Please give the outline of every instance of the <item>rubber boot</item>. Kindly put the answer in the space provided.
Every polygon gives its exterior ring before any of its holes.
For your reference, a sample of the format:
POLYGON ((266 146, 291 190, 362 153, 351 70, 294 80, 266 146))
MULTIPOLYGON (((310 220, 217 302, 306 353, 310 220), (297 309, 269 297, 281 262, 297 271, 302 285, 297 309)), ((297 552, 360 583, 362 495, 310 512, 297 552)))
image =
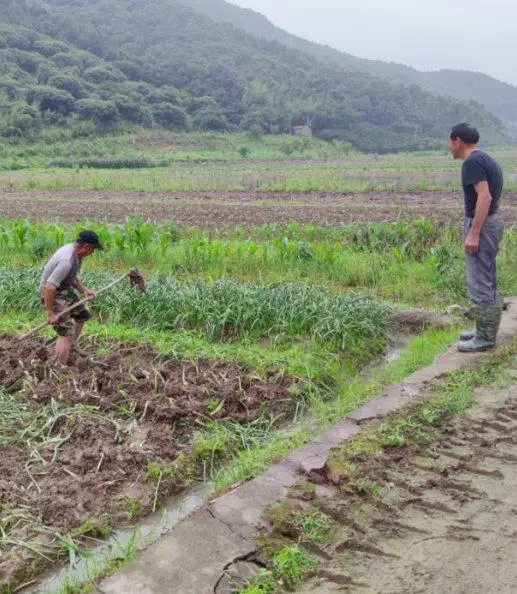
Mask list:
POLYGON ((499 329, 503 309, 500 300, 496 304, 488 306, 478 306, 477 310, 476 329, 475 337, 460 342, 457 349, 462 352, 482 352, 495 347, 497 334, 499 329))
POLYGON ((463 332, 460 335, 460 341, 465 342, 475 338, 476 334, 476 329, 471 329, 471 330, 463 332))

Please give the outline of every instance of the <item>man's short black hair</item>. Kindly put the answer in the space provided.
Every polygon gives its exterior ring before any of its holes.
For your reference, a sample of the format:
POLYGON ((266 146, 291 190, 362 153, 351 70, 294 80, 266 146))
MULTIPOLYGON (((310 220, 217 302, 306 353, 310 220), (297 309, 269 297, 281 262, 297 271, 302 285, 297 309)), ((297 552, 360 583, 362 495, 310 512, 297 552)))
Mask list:
POLYGON ((92 246, 96 249, 103 251, 104 247, 100 240, 98 236, 94 231, 88 230, 83 230, 79 235, 76 241, 77 245, 88 245, 92 246))
POLYGON ((471 145, 477 145, 480 139, 480 135, 477 129, 472 125, 468 123, 460 123, 453 127, 450 136, 452 140, 460 139, 466 144, 471 145))

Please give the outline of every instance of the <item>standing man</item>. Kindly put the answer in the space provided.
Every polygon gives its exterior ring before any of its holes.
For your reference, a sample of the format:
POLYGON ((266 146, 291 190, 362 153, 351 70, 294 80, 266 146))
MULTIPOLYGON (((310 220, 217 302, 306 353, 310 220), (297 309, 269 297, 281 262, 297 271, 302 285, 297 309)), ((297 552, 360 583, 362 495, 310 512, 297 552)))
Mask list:
POLYGON ((80 335, 84 325, 91 317, 90 311, 83 305, 79 306, 69 313, 63 315, 61 312, 80 300, 74 290, 79 291, 86 299, 91 300, 95 299, 95 294, 84 286, 78 277, 82 262, 84 258, 93 254, 96 249, 105 250, 103 246, 95 232, 86 230, 81 232, 75 243, 63 246, 54 254, 44 269, 40 284, 40 295, 48 317, 48 322, 55 327, 58 337, 56 345, 57 360, 64 366, 68 363, 71 348, 76 342, 80 335))
POLYGON ((475 127, 466 123, 460 123, 452 129, 449 140, 449 148, 454 158, 463 160, 461 177, 465 201, 465 218, 463 232, 467 269, 467 282, 469 295, 476 307, 476 330, 462 334, 458 349, 463 352, 480 352, 494 347, 502 315, 502 302, 497 289, 496 260, 503 233, 503 224, 499 209, 503 186, 503 176, 501 168, 491 156, 476 147, 481 137, 475 127))

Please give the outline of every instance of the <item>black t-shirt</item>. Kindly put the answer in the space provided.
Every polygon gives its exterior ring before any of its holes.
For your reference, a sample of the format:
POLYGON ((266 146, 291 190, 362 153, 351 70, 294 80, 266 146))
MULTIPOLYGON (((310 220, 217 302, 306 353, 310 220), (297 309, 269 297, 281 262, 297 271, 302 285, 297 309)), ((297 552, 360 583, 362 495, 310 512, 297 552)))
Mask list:
POLYGON ((475 214, 477 202, 477 194, 474 185, 482 181, 487 181, 488 183, 492 200, 489 211, 489 215, 496 213, 499 207, 499 203, 503 188, 503 174, 501 168, 491 156, 480 150, 474 150, 464 162, 461 175, 465 201, 465 213, 467 217, 473 218, 475 214))

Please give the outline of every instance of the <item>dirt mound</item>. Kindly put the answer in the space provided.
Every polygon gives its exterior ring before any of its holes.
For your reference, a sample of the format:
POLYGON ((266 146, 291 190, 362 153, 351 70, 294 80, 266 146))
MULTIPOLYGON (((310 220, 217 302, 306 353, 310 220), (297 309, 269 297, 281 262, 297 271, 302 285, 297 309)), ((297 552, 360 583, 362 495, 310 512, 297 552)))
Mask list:
MULTIPOLYGON (((2 409, 13 421, 0 428, 4 433, 0 439, 0 506, 7 510, 28 510, 15 525, 22 540, 41 538, 46 557, 60 551, 54 532, 65 533, 89 520, 107 519, 112 523, 144 513, 152 507, 159 479, 161 497, 181 489, 202 462, 202 454, 196 453, 196 437, 207 421, 229 421, 244 424, 278 415, 287 420, 296 407, 298 380, 269 371, 262 379, 240 365, 212 360, 185 361, 157 355, 153 348, 142 346, 89 343, 85 349, 94 360, 76 354, 70 369, 60 372, 52 364, 53 348, 37 338, 20 343, 18 337, 0 336, 0 396, 2 409)), ((0 558, 0 582, 13 580, 27 563, 28 549, 15 546, 0 558)), ((222 454, 217 451, 209 452, 211 459, 222 454)))
POLYGON ((410 309, 408 310, 395 310, 393 313, 393 320, 397 328, 404 331, 417 334, 430 327, 437 329, 449 328, 458 322, 452 316, 422 309, 410 309))
MULTIPOLYGON (((48 403, 52 398, 60 403, 93 405, 103 412, 119 411, 121 407, 126 407, 133 417, 141 421, 165 422, 182 421, 175 429, 176 435, 183 434, 189 422, 205 414, 212 419, 248 422, 257 419, 266 401, 270 410, 285 409, 285 398, 292 402, 293 378, 286 378, 273 371, 268 372, 265 380, 254 376, 247 369, 235 364, 204 359, 194 362, 158 356, 150 346, 113 346, 114 352, 92 358, 75 355, 69 370, 57 374, 49 360, 52 351, 42 341, 35 339, 18 344, 16 339, 4 335, 0 340, 0 384, 8 393, 16 393, 32 408, 48 403)), ((104 346, 92 344, 87 347, 88 354, 104 346)))

